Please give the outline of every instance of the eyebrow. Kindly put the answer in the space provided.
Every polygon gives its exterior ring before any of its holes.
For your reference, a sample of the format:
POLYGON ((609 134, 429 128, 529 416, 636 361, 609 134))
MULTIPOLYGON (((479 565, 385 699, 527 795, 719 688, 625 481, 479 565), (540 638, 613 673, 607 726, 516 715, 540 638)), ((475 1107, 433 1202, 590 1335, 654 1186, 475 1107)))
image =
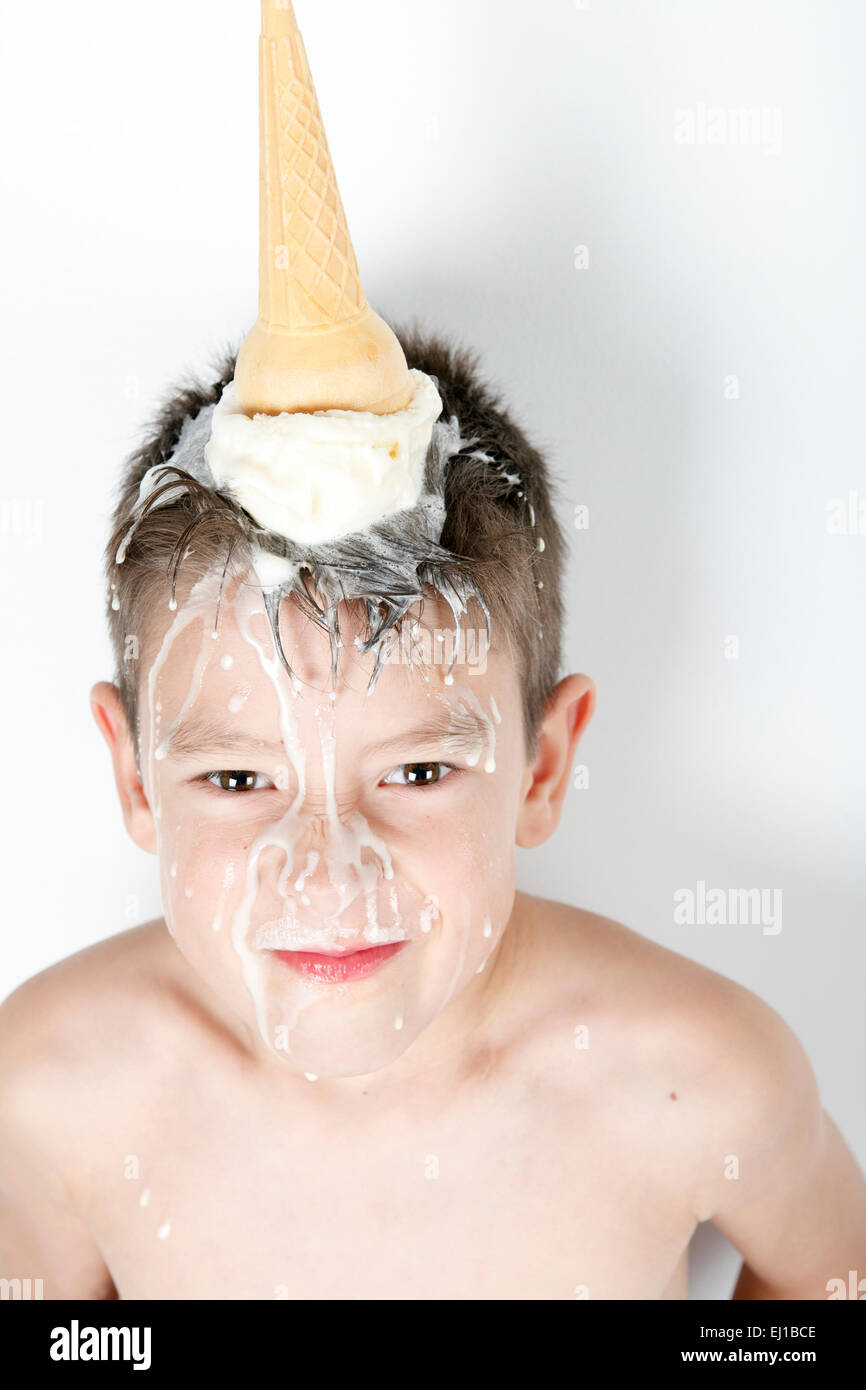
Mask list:
POLYGON ((230 724, 212 717, 193 716, 170 731, 167 740, 167 750, 170 756, 181 759, 195 757, 207 752, 229 750, 240 753, 247 752, 254 755, 268 754, 278 757, 285 757, 285 747, 280 743, 276 744, 247 735, 230 724))
MULTIPOLYGON (((169 756, 179 759, 198 757, 208 752, 226 751, 254 755, 269 755, 282 760, 286 755, 283 743, 274 743, 247 735, 230 724, 217 718, 193 715, 171 730, 167 738, 166 748, 169 756)), ((378 754, 412 746, 423 746, 449 739, 449 751, 459 756, 477 753, 479 740, 485 736, 486 730, 482 720, 469 710, 450 708, 445 712, 434 716, 409 729, 401 731, 365 745, 364 752, 378 754)))
POLYGON ((422 746, 448 739, 451 751, 457 754, 478 753, 478 740, 484 738, 486 731, 483 721, 470 711, 460 708, 449 708, 447 712, 426 720, 414 727, 394 734, 365 746, 367 752, 383 753, 413 744, 422 746))

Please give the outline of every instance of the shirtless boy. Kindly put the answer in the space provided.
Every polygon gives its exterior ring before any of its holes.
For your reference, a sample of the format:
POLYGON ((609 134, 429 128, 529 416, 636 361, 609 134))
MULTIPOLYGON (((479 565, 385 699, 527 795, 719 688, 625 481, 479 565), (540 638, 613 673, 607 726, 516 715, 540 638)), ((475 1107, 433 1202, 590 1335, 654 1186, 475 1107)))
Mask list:
POLYGON ((45 1297, 101 1299, 684 1299, 688 1244, 698 1222, 712 1221, 744 1256, 736 1299, 827 1299, 828 1281, 866 1268, 866 1183, 821 1100, 807 1056, 784 1020, 750 991, 604 917, 514 890, 514 846, 536 847, 557 830, 576 748, 593 714, 594 686, 585 675, 559 675, 563 546, 544 462, 477 376, 474 361, 438 341, 402 334, 409 364, 435 376, 444 401, 483 446, 452 462, 444 544, 464 557, 494 615, 489 652, 479 605, 461 616, 467 640, 451 666, 436 654, 453 630, 453 614, 435 591, 409 614, 420 660, 387 660, 368 694, 373 657, 352 641, 365 631, 357 607, 343 606, 338 681, 332 686, 330 635, 293 601, 282 602, 279 633, 295 682, 277 658, 258 579, 240 545, 225 566, 237 519, 228 503, 187 534, 204 501, 185 495, 141 521, 121 567, 113 563, 143 472, 172 449, 183 421, 219 393, 179 394, 130 468, 108 554, 118 681, 94 686, 92 708, 110 753, 124 824, 136 844, 159 860, 165 916, 75 954, 19 987, 0 1010, 0 1275, 43 1278, 45 1297), (179 541, 183 553, 173 600, 166 561, 179 541))

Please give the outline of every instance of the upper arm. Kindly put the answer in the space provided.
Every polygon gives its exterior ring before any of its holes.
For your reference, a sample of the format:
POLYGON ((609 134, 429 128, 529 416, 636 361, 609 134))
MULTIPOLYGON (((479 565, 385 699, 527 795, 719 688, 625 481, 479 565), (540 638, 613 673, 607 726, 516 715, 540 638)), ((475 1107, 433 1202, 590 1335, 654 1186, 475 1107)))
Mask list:
POLYGON ((850 1271, 857 1271, 856 1283, 866 1272, 866 1182, 853 1156, 832 1119, 824 1111, 815 1161, 796 1176, 792 1174, 762 1197, 720 1213, 712 1221, 744 1256, 755 1296, 783 1298, 827 1298, 835 1287, 850 1288, 850 1271))
POLYGON ((63 1096, 62 1049, 53 1049, 44 1030, 45 985, 40 976, 18 989, 0 1008, 0 1278, 9 1281, 30 1280, 31 1289, 40 1288, 43 1298, 114 1298, 112 1278, 96 1243, 79 1214, 60 1162, 69 1098, 63 1096))
POLYGON ((850 1269, 866 1270, 866 1182, 835 1124, 823 1111, 816 1079, 805 1050, 785 1021, 766 1003, 737 985, 726 993, 718 1023, 724 1027, 724 1042, 705 1076, 708 1107, 706 1158, 712 1165, 697 1194, 698 1219, 710 1219, 743 1255, 758 1297, 826 1298, 829 1279, 846 1278, 850 1269))
POLYGON ((31 1290, 37 1288, 44 1299, 108 1299, 116 1297, 112 1279, 99 1249, 80 1218, 59 1206, 30 1185, 18 1184, 4 1173, 4 1180, 0 1186, 0 1277, 15 1287, 14 1281, 30 1281, 31 1290))

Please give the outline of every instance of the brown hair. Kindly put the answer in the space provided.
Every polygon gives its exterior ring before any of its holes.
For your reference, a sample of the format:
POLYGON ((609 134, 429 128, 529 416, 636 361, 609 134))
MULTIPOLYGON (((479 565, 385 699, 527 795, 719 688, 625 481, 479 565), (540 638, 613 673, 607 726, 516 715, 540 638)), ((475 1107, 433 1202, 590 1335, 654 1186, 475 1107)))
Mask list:
MULTIPOLYGON (((418 573, 428 582, 473 594, 510 647, 521 683, 526 749, 532 756, 544 706, 559 677, 563 618, 561 589, 565 541, 554 512, 550 469, 479 372, 477 353, 414 326, 396 330, 409 365, 435 378, 443 405, 442 419, 457 417, 462 448, 448 462, 445 477, 445 521, 439 543, 419 550, 418 573)), ((237 503, 179 470, 168 471, 145 504, 139 504, 139 487, 147 469, 168 463, 186 420, 217 401, 234 374, 235 353, 229 351, 217 368, 219 377, 209 385, 189 380, 166 397, 142 446, 127 460, 113 517, 114 529, 105 554, 110 587, 108 617, 118 684, 132 729, 137 729, 137 662, 127 660, 127 634, 146 634, 152 609, 181 578, 190 581, 220 565, 226 570, 235 552, 262 538, 260 529, 237 503), (124 560, 116 562, 120 545, 124 545, 124 560)), ((412 596, 402 595, 400 603, 382 594, 385 615, 378 625, 398 628, 412 596)), ((316 575, 310 568, 307 611, 321 624, 334 622, 315 601, 316 575)), ((369 625, 377 603, 366 601, 369 625)))

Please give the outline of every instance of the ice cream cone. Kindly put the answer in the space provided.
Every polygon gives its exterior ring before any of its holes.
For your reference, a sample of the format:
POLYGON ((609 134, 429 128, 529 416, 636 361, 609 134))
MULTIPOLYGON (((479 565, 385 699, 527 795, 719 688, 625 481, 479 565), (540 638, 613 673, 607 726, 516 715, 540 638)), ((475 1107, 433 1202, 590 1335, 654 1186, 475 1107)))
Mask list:
POLYGON ((339 409, 388 414, 404 409, 413 394, 413 385, 402 348, 391 328, 369 307, 362 286, 309 67, 291 0, 263 0, 260 46, 260 283, 258 320, 242 345, 236 365, 235 388, 241 409, 248 415, 339 409))

